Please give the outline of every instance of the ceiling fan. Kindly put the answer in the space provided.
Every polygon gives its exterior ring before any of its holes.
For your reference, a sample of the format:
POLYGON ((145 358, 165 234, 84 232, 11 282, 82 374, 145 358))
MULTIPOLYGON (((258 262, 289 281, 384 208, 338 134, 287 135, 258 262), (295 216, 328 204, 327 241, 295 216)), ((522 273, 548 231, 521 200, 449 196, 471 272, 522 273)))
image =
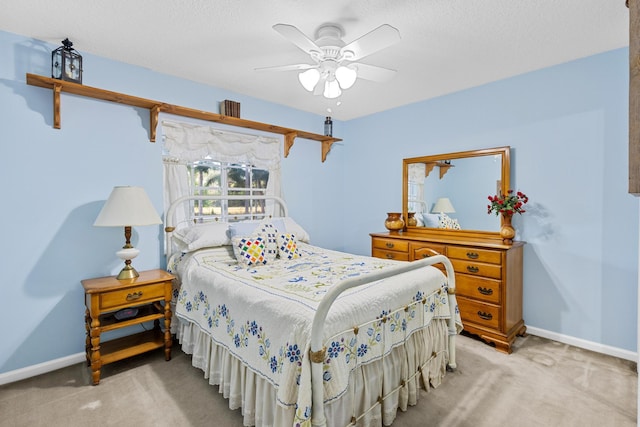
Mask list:
POLYGON ((397 71, 389 69, 357 62, 363 58, 400 41, 400 36, 398 30, 388 24, 384 24, 355 40, 347 44, 342 39, 344 31, 338 24, 328 23, 319 27, 314 41, 309 38, 296 27, 288 24, 276 24, 272 28, 310 56, 313 64, 296 64, 261 68, 257 70, 289 71, 294 70, 301 71, 298 76, 300 82, 305 89, 316 95, 322 94, 327 98, 335 98, 341 95, 343 89, 348 89, 354 84, 357 78, 381 82, 390 79, 397 71))

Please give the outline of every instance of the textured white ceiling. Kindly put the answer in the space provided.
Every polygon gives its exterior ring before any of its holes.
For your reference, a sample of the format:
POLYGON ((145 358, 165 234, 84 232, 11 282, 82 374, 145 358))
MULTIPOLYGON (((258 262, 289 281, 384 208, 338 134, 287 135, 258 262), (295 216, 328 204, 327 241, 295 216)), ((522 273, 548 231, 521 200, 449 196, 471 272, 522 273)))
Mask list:
POLYGON ((320 1, 278 0, 0 0, 0 29, 59 45, 63 38, 68 37, 80 53, 91 53, 322 115, 330 108, 335 119, 346 120, 453 92, 628 45, 628 11, 623 0, 327 0, 320 1), (294 25, 312 39, 318 26, 326 22, 339 23, 345 30, 344 40, 348 43, 384 23, 397 27, 402 38, 401 42, 360 61, 398 70, 390 82, 378 83, 360 80, 340 97, 341 105, 306 92, 297 81, 296 72, 257 72, 254 68, 308 62, 308 56, 271 28, 276 22, 294 25))

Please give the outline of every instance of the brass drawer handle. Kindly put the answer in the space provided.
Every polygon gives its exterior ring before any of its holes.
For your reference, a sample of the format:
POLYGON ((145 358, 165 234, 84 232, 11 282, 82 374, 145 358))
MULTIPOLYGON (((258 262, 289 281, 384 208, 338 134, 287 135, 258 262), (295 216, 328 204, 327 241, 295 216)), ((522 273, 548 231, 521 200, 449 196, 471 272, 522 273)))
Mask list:
POLYGON ((126 299, 128 301, 133 301, 139 299, 141 296, 142 298, 143 293, 142 291, 138 291, 136 292, 127 294, 126 299))
POLYGON ((390 249, 394 247, 394 243, 386 243, 386 247, 390 249))
POLYGON ((475 273, 479 272, 479 268, 475 266, 467 266, 466 268, 468 272, 475 273))
POLYGON ((492 320, 492 315, 491 313, 487 313, 479 311, 478 310, 477 315, 484 320, 492 320))
POLYGON ((479 255, 478 253, 472 252, 467 252, 466 254, 468 258, 473 259, 478 259, 479 255))
POLYGON ((480 287, 477 288, 480 293, 484 295, 491 295, 493 294, 493 290, 491 289, 480 287))
POLYGON ((394 259, 394 255, 389 253, 388 253, 384 255, 387 257, 385 258, 390 259, 394 259))

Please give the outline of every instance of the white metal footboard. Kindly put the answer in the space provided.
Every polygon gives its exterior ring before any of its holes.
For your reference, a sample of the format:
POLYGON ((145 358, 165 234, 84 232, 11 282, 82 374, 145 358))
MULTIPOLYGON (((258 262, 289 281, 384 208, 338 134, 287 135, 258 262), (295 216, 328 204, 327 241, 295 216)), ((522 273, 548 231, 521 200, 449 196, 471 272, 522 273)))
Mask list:
MULTIPOLYGON (((324 326, 327 315, 336 298, 345 291, 351 288, 400 274, 440 263, 444 264, 448 281, 448 302, 452 310, 456 308, 455 291, 455 279, 453 267, 448 258, 442 255, 435 255, 428 258, 408 263, 403 263, 397 266, 383 271, 348 279, 331 288, 323 298, 320 303, 313 319, 310 352, 312 387, 312 425, 317 426, 326 426, 326 421, 324 408, 323 363, 326 356, 326 349, 324 345, 324 326)), ((173 250, 172 239, 172 233, 176 226, 174 217, 177 207, 188 201, 195 200, 267 200, 275 202, 281 207, 283 216, 288 216, 288 211, 285 202, 280 198, 272 196, 185 196, 174 201, 168 209, 165 220, 165 232, 166 254, 168 262, 173 250)), ((452 312, 448 322, 449 360, 448 367, 456 369, 455 338, 457 333, 455 312, 452 312)))
MULTIPOLYGON (((338 296, 348 289, 428 266, 440 263, 444 264, 448 281, 449 304, 452 309, 456 308, 455 291, 455 279, 453 267, 449 259, 442 255, 436 255, 425 259, 405 264, 380 272, 348 279, 331 288, 323 298, 315 314, 312 325, 310 349, 310 355, 312 375, 312 425, 326 427, 326 420, 324 410, 323 363, 326 357, 326 347, 324 347, 324 326, 326 318, 331 306, 338 296)), ((455 313, 451 313, 451 317, 448 319, 449 347, 449 366, 452 370, 456 368, 455 345, 455 337, 457 333, 455 319, 455 313)))

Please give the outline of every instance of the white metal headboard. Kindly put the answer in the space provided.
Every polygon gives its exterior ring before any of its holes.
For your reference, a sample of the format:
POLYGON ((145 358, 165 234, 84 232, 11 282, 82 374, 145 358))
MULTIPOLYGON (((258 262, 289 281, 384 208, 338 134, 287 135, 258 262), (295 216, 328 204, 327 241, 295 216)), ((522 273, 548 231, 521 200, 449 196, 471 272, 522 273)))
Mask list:
POLYGON ((217 200, 221 201, 236 200, 250 201, 259 200, 268 200, 276 203, 281 207, 282 216, 288 216, 288 209, 286 203, 282 198, 274 196, 256 195, 235 195, 217 196, 195 195, 191 195, 178 198, 173 202, 167 210, 165 221, 165 248, 167 257, 171 256, 172 246, 172 233, 175 229, 176 225, 175 218, 175 213, 177 208, 184 203, 194 200, 217 200))

